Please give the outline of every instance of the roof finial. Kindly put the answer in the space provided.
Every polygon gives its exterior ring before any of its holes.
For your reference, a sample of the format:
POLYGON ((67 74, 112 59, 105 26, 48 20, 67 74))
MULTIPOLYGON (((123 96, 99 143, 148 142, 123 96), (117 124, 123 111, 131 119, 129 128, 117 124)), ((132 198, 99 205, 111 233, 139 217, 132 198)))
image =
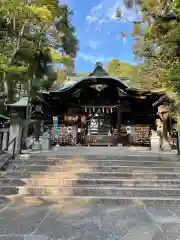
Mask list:
POLYGON ((100 66, 101 67, 102 67, 102 63, 100 62, 96 62, 96 67, 100 66))

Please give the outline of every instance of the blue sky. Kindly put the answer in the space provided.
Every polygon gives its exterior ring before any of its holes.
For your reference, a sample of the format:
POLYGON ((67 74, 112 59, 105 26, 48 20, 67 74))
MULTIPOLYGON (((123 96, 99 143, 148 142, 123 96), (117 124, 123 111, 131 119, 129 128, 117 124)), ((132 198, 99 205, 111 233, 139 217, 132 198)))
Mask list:
POLYGON ((128 62, 132 64, 136 64, 136 61, 132 51, 133 39, 131 36, 132 29, 133 27, 131 23, 126 22, 122 20, 121 21, 114 18, 114 13, 116 8, 121 7, 123 16, 124 17, 130 20, 134 20, 138 17, 133 10, 128 10, 124 7, 123 0, 61 0, 60 3, 65 3, 74 11, 74 15, 72 19, 73 24, 76 29, 77 38, 79 39, 79 51, 77 55, 76 62, 76 71, 79 72, 90 71, 93 67, 96 62, 99 61, 105 64, 112 58, 117 58, 123 61, 128 62), (127 36, 126 40, 121 38, 120 32, 125 32, 127 36))

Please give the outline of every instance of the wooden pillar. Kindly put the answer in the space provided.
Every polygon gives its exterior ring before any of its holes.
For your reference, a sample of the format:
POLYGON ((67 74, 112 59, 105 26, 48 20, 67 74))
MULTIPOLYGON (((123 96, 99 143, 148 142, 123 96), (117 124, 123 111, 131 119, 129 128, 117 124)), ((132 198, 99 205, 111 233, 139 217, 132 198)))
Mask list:
POLYGON ((81 142, 81 133, 82 135, 81 130, 81 126, 82 128, 81 123, 81 116, 78 116, 77 127, 78 125, 77 138, 77 143, 80 144, 81 142), (80 129, 80 133, 79 131, 80 129))
POLYGON ((120 142, 120 138, 121 124, 121 109, 119 105, 117 108, 117 126, 118 138, 118 142, 120 142))

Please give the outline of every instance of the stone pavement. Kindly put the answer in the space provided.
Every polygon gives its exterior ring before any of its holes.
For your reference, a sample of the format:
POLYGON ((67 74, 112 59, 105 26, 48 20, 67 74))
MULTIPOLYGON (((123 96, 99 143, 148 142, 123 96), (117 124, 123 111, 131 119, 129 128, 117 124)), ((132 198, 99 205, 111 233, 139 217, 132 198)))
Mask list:
POLYGON ((93 240, 97 239, 120 240, 174 240, 180 239, 180 210, 173 207, 168 208, 162 207, 145 207, 140 205, 118 204, 109 202, 104 203, 100 201, 88 200, 90 201, 71 201, 60 204, 48 205, 39 205, 35 206, 27 205, 21 205, 1 206, 0 219, 0 239, 17 240, 68 240, 72 239, 81 240, 93 240))
MULTIPOLYGON (((141 196, 146 188, 148 191, 153 188, 152 194, 156 192, 156 184, 160 181, 166 189, 165 190, 161 198, 169 197, 168 192, 168 180, 171 187, 171 198, 178 198, 180 179, 175 180, 179 173, 178 169, 180 165, 177 157, 173 154, 159 154, 158 159, 152 152, 145 150, 131 150, 116 148, 80 148, 62 148, 57 152, 36 153, 31 159, 24 160, 16 159, 6 172, 13 170, 19 174, 27 169, 37 175, 45 167, 40 163, 49 164, 43 175, 37 180, 32 178, 29 179, 30 188, 36 189, 38 183, 44 192, 37 192, 41 198, 46 197, 46 194, 52 194, 51 198, 59 197, 58 203, 54 203, 46 201, 22 204, 22 202, 12 201, 0 204, 0 240, 88 240, 158 240, 180 240, 180 204, 175 206, 176 201, 167 200, 166 206, 156 203, 149 205, 141 201, 137 194, 141 196), (95 193, 90 190, 87 195, 87 191, 78 192, 79 195, 75 199, 71 194, 68 199, 61 197, 68 192, 59 192, 56 196, 52 189, 56 190, 59 186, 64 184, 61 180, 64 173, 57 170, 60 166, 60 162, 65 160, 57 159, 61 156, 92 156, 92 158, 83 160, 84 165, 77 165, 78 172, 88 170, 82 167, 88 163, 88 168, 94 171, 104 171, 109 168, 106 179, 101 173, 97 174, 96 179, 88 174, 88 178, 77 179, 77 171, 75 175, 72 165, 67 165, 68 169, 68 178, 71 173, 72 175, 67 185, 63 187, 70 187, 73 179, 76 183, 81 181, 85 181, 95 193), (141 190, 138 190, 138 186, 133 185, 135 195, 128 195, 129 180, 131 183, 132 170, 146 168, 150 166, 148 172, 153 169, 154 173, 150 174, 150 178, 143 178, 132 180, 136 182, 141 182, 141 190), (121 189, 114 200, 111 191, 114 187, 121 189), (112 177, 112 173, 117 166, 124 171, 118 169, 116 176, 112 177), (50 170, 55 169, 53 174, 54 179, 47 174, 50 170), (171 173, 171 182, 167 176, 163 176, 167 173, 171 173), (50 156, 57 156, 54 160, 48 160, 50 156), (104 195, 102 194, 104 188, 107 199, 103 199, 104 195), (125 178, 125 170, 128 170, 127 178, 125 178), (123 186, 125 185, 127 189, 124 193, 123 186), (33 169, 35 161, 37 169, 33 169), (106 190, 107 185, 111 190, 106 190), (45 192, 50 187, 50 192, 45 192), (159 177, 153 178, 154 174, 159 177), (93 159, 94 156, 100 160, 93 159), (118 177, 120 171, 122 176, 118 177), (100 185, 102 189, 97 189, 100 185), (95 200, 93 197, 93 192, 95 195, 95 200), (176 189, 172 190, 173 185, 176 189), (124 199, 121 199, 123 193, 124 199), (56 164, 51 166, 51 163, 56 164)), ((0 182, 0 189, 3 189, 4 179, 7 183, 12 178, 5 179, 5 175, 1 175, 0 182)), ((16 185, 21 183, 16 182, 13 187, 17 187, 16 185)), ((149 200, 152 192, 148 192, 149 200)), ((144 176, 143 171, 138 174, 144 176)), ((32 200, 34 195, 30 194, 32 200)), ((23 182, 26 179, 19 179, 23 182)))

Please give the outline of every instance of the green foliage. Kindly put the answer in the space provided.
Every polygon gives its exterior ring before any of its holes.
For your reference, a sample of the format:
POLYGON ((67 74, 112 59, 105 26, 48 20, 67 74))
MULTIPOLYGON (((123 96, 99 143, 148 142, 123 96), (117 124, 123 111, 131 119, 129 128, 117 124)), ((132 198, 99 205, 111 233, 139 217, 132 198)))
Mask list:
POLYGON ((4 91, 7 92, 10 100, 13 96, 10 95, 15 89, 16 83, 20 81, 26 89, 27 85, 27 80, 36 79, 36 83, 39 82, 38 84, 32 84, 36 89, 44 87, 50 87, 57 78, 56 74, 51 70, 49 72, 49 66, 57 62, 68 66, 72 65, 73 60, 71 56, 75 56, 77 48, 77 40, 74 33, 75 31, 71 23, 71 18, 70 20, 71 13, 66 5, 59 5, 59 1, 55 0, 48 1, 48 0, 31 1, 17 0, 0 0, 0 46, 1 50, 0 59, 0 77, 4 87, 4 91), (71 44, 65 42, 64 40, 66 33, 68 33, 71 44), (64 50, 64 55, 60 54, 59 49, 64 50), (45 81, 44 76, 48 76, 45 81))
POLYGON ((111 74, 119 77, 123 77, 127 78, 130 82, 129 84, 134 87, 140 87, 138 76, 139 72, 139 66, 133 66, 130 64, 126 62, 123 62, 119 60, 114 58, 115 59, 110 60, 107 66, 107 71, 111 74))
POLYGON ((136 5, 137 4, 140 9, 142 13, 142 21, 139 22, 140 25, 145 24, 146 28, 141 36, 137 30, 135 35, 138 40, 134 47, 135 54, 143 59, 145 63, 145 70, 151 72, 154 76, 154 82, 159 83, 159 86, 165 88, 168 95, 173 101, 172 109, 176 112, 176 115, 180 115, 179 113, 180 108, 179 104, 180 100, 179 98, 180 94, 179 92, 180 82, 180 19, 180 1, 178 0, 173 1, 169 0, 145 0, 143 1, 139 0, 133 3, 136 5))
MULTIPOLYGON (((132 65, 126 62, 120 61, 119 59, 113 58, 108 62, 107 66, 105 66, 106 71, 113 76, 127 78, 126 82, 126 84, 128 84, 133 87, 137 87, 140 88, 141 86, 140 78, 142 73, 141 68, 143 67, 140 65, 132 66, 132 65)), ((87 72, 80 72, 82 73, 77 73, 72 76, 76 77, 82 77, 87 76, 90 74, 87 72)), ((144 77, 145 76, 141 77, 144 78, 144 77)))
POLYGON ((71 57, 67 55, 63 56, 62 56, 60 52, 51 48, 50 50, 50 54, 51 58, 54 63, 60 63, 66 65, 68 67, 72 65, 72 61, 71 57))
POLYGON ((90 73, 86 72, 79 72, 81 73, 77 73, 72 76, 76 77, 83 77, 88 75, 90 73))
POLYGON ((66 72, 62 69, 58 69, 57 74, 57 79, 55 83, 60 85, 61 84, 65 81, 66 81, 67 77, 67 76, 66 72))

